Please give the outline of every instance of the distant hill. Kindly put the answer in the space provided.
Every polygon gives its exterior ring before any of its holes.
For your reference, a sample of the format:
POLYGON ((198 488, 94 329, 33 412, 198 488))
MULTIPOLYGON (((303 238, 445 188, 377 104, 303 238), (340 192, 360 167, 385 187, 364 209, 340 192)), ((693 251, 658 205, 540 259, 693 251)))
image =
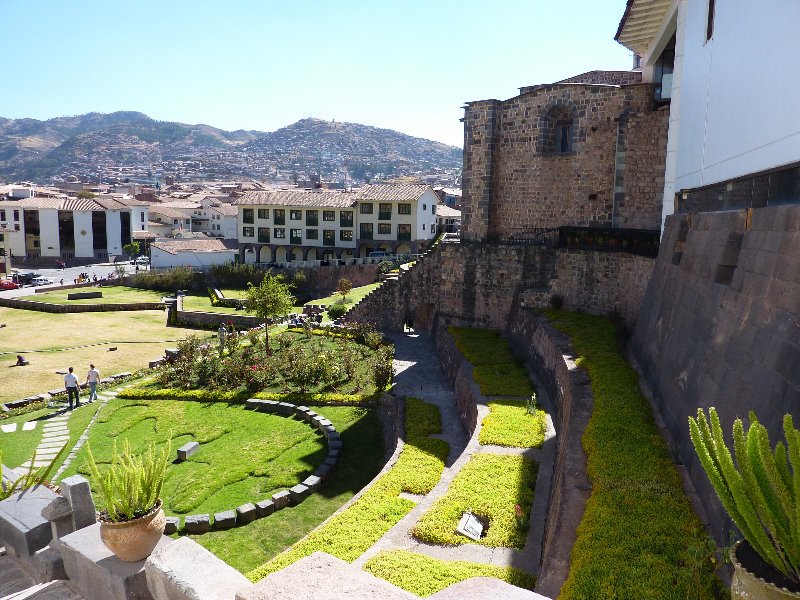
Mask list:
POLYGON ((347 160, 349 172, 357 179, 432 167, 457 168, 461 166, 462 154, 459 148, 389 130, 350 123, 329 122, 317 119, 305 119, 271 133, 240 130, 230 132, 207 125, 156 121, 141 113, 121 111, 109 114, 94 113, 46 120, 0 118, 0 179, 46 182, 55 177, 72 174, 87 175, 124 166, 145 166, 167 171, 166 160, 202 161, 206 175, 243 175, 261 177, 283 170, 291 171, 302 177, 304 173, 322 171, 324 175, 334 172, 347 160))

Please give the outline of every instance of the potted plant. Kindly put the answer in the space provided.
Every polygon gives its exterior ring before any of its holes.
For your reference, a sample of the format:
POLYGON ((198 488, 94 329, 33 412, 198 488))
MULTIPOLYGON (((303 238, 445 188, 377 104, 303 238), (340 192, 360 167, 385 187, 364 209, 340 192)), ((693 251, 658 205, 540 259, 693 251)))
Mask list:
POLYGON ((160 496, 168 457, 170 453, 170 440, 161 452, 157 452, 153 442, 142 456, 134 456, 131 451, 130 444, 127 438, 123 443, 122 453, 118 455, 115 441, 111 466, 101 475, 88 443, 89 465, 92 475, 105 500, 106 508, 99 513, 100 535, 103 542, 115 555, 125 562, 134 562, 147 558, 162 536, 166 521, 160 496))
POLYGON ((735 569, 730 593, 733 599, 756 598, 768 600, 800 597, 800 432, 794 428, 791 415, 784 415, 783 427, 787 445, 780 442, 772 450, 766 428, 758 422, 752 410, 749 416, 750 425, 746 434, 740 418, 733 424, 733 437, 736 465, 727 447, 715 408, 710 408, 710 426, 702 409, 698 409, 697 421, 690 416, 690 435, 701 462, 721 502, 745 540, 734 545, 730 555, 735 569))

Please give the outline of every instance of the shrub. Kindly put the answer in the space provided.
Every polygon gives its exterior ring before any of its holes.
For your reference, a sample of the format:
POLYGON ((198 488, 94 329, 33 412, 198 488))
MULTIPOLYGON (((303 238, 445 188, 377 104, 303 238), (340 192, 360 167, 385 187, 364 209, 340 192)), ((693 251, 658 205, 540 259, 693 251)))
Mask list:
POLYGON ((382 552, 368 560, 364 566, 364 570, 420 597, 425 597, 435 593, 455 583, 475 577, 491 577, 525 589, 533 590, 537 579, 521 569, 463 561, 444 561, 424 555, 403 550, 394 550, 382 552))
POLYGON ((348 312, 348 307, 344 304, 334 304, 328 307, 328 316, 332 319, 337 319, 342 317, 348 312))
POLYGON ((147 289, 175 292, 178 290, 190 288, 193 282, 194 275, 191 267, 187 266, 158 270, 143 271, 133 275, 133 283, 135 287, 147 289))
POLYGON ((211 273, 215 281, 224 286, 237 287, 246 287, 248 283, 258 285, 263 279, 265 274, 264 270, 252 263, 229 263, 225 264, 212 265, 211 269, 211 273))

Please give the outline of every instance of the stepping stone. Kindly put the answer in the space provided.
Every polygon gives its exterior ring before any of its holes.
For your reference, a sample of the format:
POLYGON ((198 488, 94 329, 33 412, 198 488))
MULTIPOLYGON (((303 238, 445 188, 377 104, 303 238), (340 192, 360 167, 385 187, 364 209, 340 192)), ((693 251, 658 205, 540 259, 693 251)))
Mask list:
POLYGON ((27 422, 22 425, 22 430, 25 431, 29 431, 35 429, 37 422, 35 421, 29 421, 31 422, 27 422))
POLYGON ((4 433, 10 433, 16 431, 17 427, 17 423, 12 423, 14 424, 0 425, 0 430, 1 428, 4 433))
POLYGON ((43 434, 43 441, 65 441, 69 439, 69 435, 60 432, 55 434, 43 434))
POLYGON ((33 463, 34 468, 44 467, 49 465, 52 461, 53 460, 44 460, 42 461, 38 460, 33 463))
MULTIPOLYGON (((66 425, 62 425, 58 424, 60 425, 55 425, 43 426, 43 433, 61 432, 68 431, 68 427, 66 425)), ((34 425, 35 427, 35 422, 34 425)))

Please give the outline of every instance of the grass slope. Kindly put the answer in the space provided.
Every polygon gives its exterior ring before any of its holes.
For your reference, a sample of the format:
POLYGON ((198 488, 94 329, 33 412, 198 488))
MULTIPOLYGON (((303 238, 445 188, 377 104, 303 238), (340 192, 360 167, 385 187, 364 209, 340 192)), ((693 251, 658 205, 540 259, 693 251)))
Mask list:
MULTIPOLYGON (((636 374, 620 355, 613 325, 607 318, 548 310, 547 315, 555 327, 572 337, 573 346, 580 357, 577 363, 588 371, 594 395, 593 412, 582 440, 587 456, 587 470, 592 483, 592 489, 572 552, 570 573, 559 597, 564 600, 592 598, 639 599, 643 598, 680 599, 689 597, 685 581, 678 575, 686 547, 703 545, 706 536, 683 491, 680 476, 671 461, 665 444, 654 422, 651 408, 639 388, 636 374)), ((703 595, 694 598, 711 598, 703 595)))

